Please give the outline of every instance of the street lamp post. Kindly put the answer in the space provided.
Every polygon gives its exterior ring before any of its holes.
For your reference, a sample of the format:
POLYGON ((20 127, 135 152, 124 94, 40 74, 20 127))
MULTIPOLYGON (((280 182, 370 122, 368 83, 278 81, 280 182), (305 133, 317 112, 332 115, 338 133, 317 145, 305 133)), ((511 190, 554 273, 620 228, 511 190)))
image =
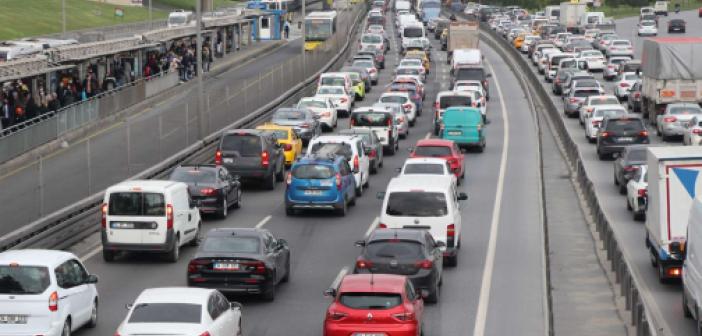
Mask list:
POLYGON ((203 139, 207 134, 207 123, 205 123, 205 117, 203 93, 203 75, 204 77, 203 68, 202 45, 203 44, 202 37, 202 0, 196 0, 196 70, 197 92, 198 116, 198 122, 200 139, 203 139))
POLYGON ((67 0, 62 0, 62 31, 64 35, 66 32, 66 6, 65 1, 67 0))
POLYGON ((301 11, 301 19, 302 25, 301 23, 302 43, 301 50, 302 54, 303 70, 303 78, 306 73, 306 57, 305 44, 306 28, 306 24, 305 20, 306 16, 306 0, 301 0, 302 4, 301 11))

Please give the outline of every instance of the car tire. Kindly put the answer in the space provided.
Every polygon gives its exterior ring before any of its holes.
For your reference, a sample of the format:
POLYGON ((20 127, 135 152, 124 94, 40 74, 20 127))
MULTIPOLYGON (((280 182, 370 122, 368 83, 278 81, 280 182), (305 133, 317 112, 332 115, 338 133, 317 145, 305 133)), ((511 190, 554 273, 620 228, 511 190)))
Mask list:
POLYGON ((363 192, 364 182, 363 184, 362 177, 363 177, 361 174, 361 181, 359 185, 355 188, 355 193, 356 197, 361 197, 363 192))
POLYGON ((629 201, 628 195, 625 199, 626 199, 626 206, 628 211, 632 211, 633 209, 630 202, 629 201))
POLYGON ((242 207, 242 199, 243 193, 240 187, 237 192, 237 200, 233 205, 234 208, 238 209, 242 207))
POLYGON ((455 267, 457 266, 457 262, 458 256, 456 255, 452 256, 445 257, 445 265, 448 267, 455 267))
POLYGON ((286 263, 286 273, 284 277, 281 280, 282 283, 286 283, 289 282, 291 273, 290 258, 290 256, 288 256, 288 259, 286 263))
POLYGON ((195 235, 191 241, 190 240, 189 245, 194 247, 199 246, 199 245, 201 241, 202 228, 201 223, 198 223, 197 230, 195 235))
POLYGON ((645 213, 634 213, 633 215, 633 219, 636 221, 645 221, 646 215, 645 213))
POLYGON ((599 159, 599 160, 603 161, 607 159, 607 155, 603 153, 600 153, 599 150, 597 154, 599 159))
POLYGON ((269 178, 267 178, 264 182, 264 188, 268 190, 274 190, 276 181, 275 173, 272 173, 269 178))
POLYGON ((357 197, 356 197, 354 193, 354 197, 350 200, 348 204, 350 205, 348 206, 355 206, 356 204, 357 197))
POLYGON ((620 183, 619 188, 619 192, 621 195, 625 195, 626 193, 626 184, 622 183, 620 183))
POLYGON ((85 327, 90 328, 94 328, 97 326, 98 318, 98 301, 96 298, 93 303, 93 304, 89 321, 86 323, 85 327))
POLYGON ((113 262, 115 259, 115 251, 111 250, 106 250, 108 249, 103 248, 102 252, 103 258, 104 261, 110 263, 108 262, 113 262))
POLYGON ((341 201, 343 202, 342 203, 341 208, 336 209, 336 214, 341 217, 345 217, 347 212, 347 203, 345 199, 341 201))
POLYGON ((226 218, 228 214, 228 206, 226 198, 226 196, 223 196, 222 203, 219 210, 218 209, 217 216, 221 219, 226 219, 226 218))
MULTIPOLYGON (((262 298, 266 301, 271 302, 275 300, 276 289, 276 285, 275 280, 271 280, 270 283, 262 294, 262 298)), ((272 278, 275 279, 275 274, 273 274, 272 278)))
POLYGON ((377 174, 378 170, 378 162, 377 162, 372 165, 371 164, 370 170, 370 174, 374 174, 373 175, 377 174))
POLYGON ((285 171, 284 164, 283 162, 280 166, 280 170, 276 173, 276 180, 277 182, 281 182, 285 180, 285 171))
POLYGON ((170 262, 175 263, 178 261, 180 252, 180 237, 176 236, 173 248, 172 247, 171 251, 167 252, 166 259, 170 262))
POLYGON ((296 212, 292 207, 286 207, 286 216, 293 216, 297 213, 296 212))
POLYGON ((615 186, 619 186, 619 184, 620 184, 618 179, 617 178, 616 173, 614 173, 613 176, 613 182, 615 186))
POLYGON ((435 284, 433 289, 430 291, 429 295, 426 300, 427 303, 431 303, 434 304, 438 303, 439 299, 440 291, 440 286, 439 288, 438 284, 435 284))
POLYGON ((70 336, 71 334, 71 322, 70 318, 65 320, 60 336, 70 336))
POLYGON ((682 306, 683 314, 685 318, 692 318, 692 316, 691 312, 688 307, 688 302, 687 297, 684 292, 684 290, 683 289, 682 300, 682 306))
POLYGON ((387 151, 389 156, 394 156, 396 151, 396 147, 394 143, 391 143, 391 144, 387 151))

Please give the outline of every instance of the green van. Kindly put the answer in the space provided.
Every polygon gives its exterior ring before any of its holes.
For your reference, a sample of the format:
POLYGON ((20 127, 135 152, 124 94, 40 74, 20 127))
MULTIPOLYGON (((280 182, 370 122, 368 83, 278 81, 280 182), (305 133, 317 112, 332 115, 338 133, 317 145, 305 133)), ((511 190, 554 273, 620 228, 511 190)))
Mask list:
POLYGON ((478 151, 482 152, 486 146, 485 131, 485 126, 480 109, 471 107, 456 106, 447 108, 444 113, 442 123, 441 138, 454 141, 460 147, 477 147, 478 151))

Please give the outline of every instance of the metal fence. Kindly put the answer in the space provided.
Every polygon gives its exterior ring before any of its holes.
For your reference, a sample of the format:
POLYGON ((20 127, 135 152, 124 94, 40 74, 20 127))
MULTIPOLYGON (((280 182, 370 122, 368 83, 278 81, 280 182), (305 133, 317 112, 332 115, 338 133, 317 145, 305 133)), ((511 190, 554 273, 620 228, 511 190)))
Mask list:
POLYGON ((577 186, 583 195, 596 226, 596 230, 605 249, 611 270, 615 275, 615 280, 619 285, 620 294, 625 297, 625 309, 630 310, 632 326, 636 328, 636 335, 644 336, 660 334, 657 321, 662 321, 662 317, 646 309, 647 303, 652 301, 650 294, 640 292, 638 284, 641 280, 639 275, 634 275, 635 269, 630 266, 628 261, 631 257, 626 255, 625 251, 619 247, 617 235, 600 205, 594 185, 588 175, 581 158, 581 154, 577 146, 570 136, 564 122, 561 118, 557 108, 546 91, 542 88, 538 77, 529 69, 529 65, 524 59, 509 43, 494 32, 482 22, 481 27, 481 38, 496 51, 505 58, 509 67, 516 73, 523 73, 528 79, 527 86, 537 95, 554 127, 559 141, 565 151, 567 164, 576 177, 577 186))
MULTIPOLYGON (((74 205, 78 201, 93 196, 111 185, 158 165, 187 148, 214 137, 226 126, 249 117, 261 107, 279 99, 285 93, 305 82, 323 68, 343 50, 349 38, 348 34, 341 32, 314 51, 296 55, 269 69, 263 69, 246 78, 228 77, 226 72, 218 76, 218 80, 209 81, 201 97, 196 85, 173 99, 139 115, 133 116, 93 136, 60 149, 50 155, 44 156, 10 175, 0 178, 0 212, 4 214, 0 235, 6 235, 48 215, 74 205)), ((348 32, 366 8, 359 5, 348 11, 340 12, 337 31, 348 32)))
POLYGON ((90 28, 79 30, 69 31, 65 33, 56 33, 43 36, 44 37, 63 39, 75 39, 83 43, 129 36, 150 30, 164 28, 168 25, 166 20, 154 20, 150 22, 139 22, 95 28, 90 28))

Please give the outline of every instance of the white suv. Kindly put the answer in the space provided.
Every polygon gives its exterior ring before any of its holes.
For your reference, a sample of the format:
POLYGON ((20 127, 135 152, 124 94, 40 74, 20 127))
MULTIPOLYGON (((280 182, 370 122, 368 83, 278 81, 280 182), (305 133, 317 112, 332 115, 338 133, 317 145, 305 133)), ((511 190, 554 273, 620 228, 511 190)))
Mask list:
POLYGON ((321 151, 332 152, 335 154, 342 155, 348 160, 349 165, 353 170, 354 176, 356 183, 356 192, 357 196, 361 196, 363 188, 368 186, 370 174, 370 157, 365 153, 364 149, 363 138, 357 135, 326 135, 319 136, 311 140, 307 149, 307 155, 311 155, 316 154, 321 151))
POLYGON ((394 114, 390 109, 383 107, 362 107, 354 110, 350 117, 350 128, 364 128, 371 129, 377 136, 384 148, 384 151, 390 155, 394 155, 399 147, 399 134, 394 114))
POLYGON ((96 288, 97 276, 89 274, 76 256, 68 252, 49 250, 11 250, 0 254, 0 278, 3 282, 0 286, 0 335, 43 335, 50 336, 69 335, 83 325, 91 328, 96 326, 98 314, 98 293, 96 288))

